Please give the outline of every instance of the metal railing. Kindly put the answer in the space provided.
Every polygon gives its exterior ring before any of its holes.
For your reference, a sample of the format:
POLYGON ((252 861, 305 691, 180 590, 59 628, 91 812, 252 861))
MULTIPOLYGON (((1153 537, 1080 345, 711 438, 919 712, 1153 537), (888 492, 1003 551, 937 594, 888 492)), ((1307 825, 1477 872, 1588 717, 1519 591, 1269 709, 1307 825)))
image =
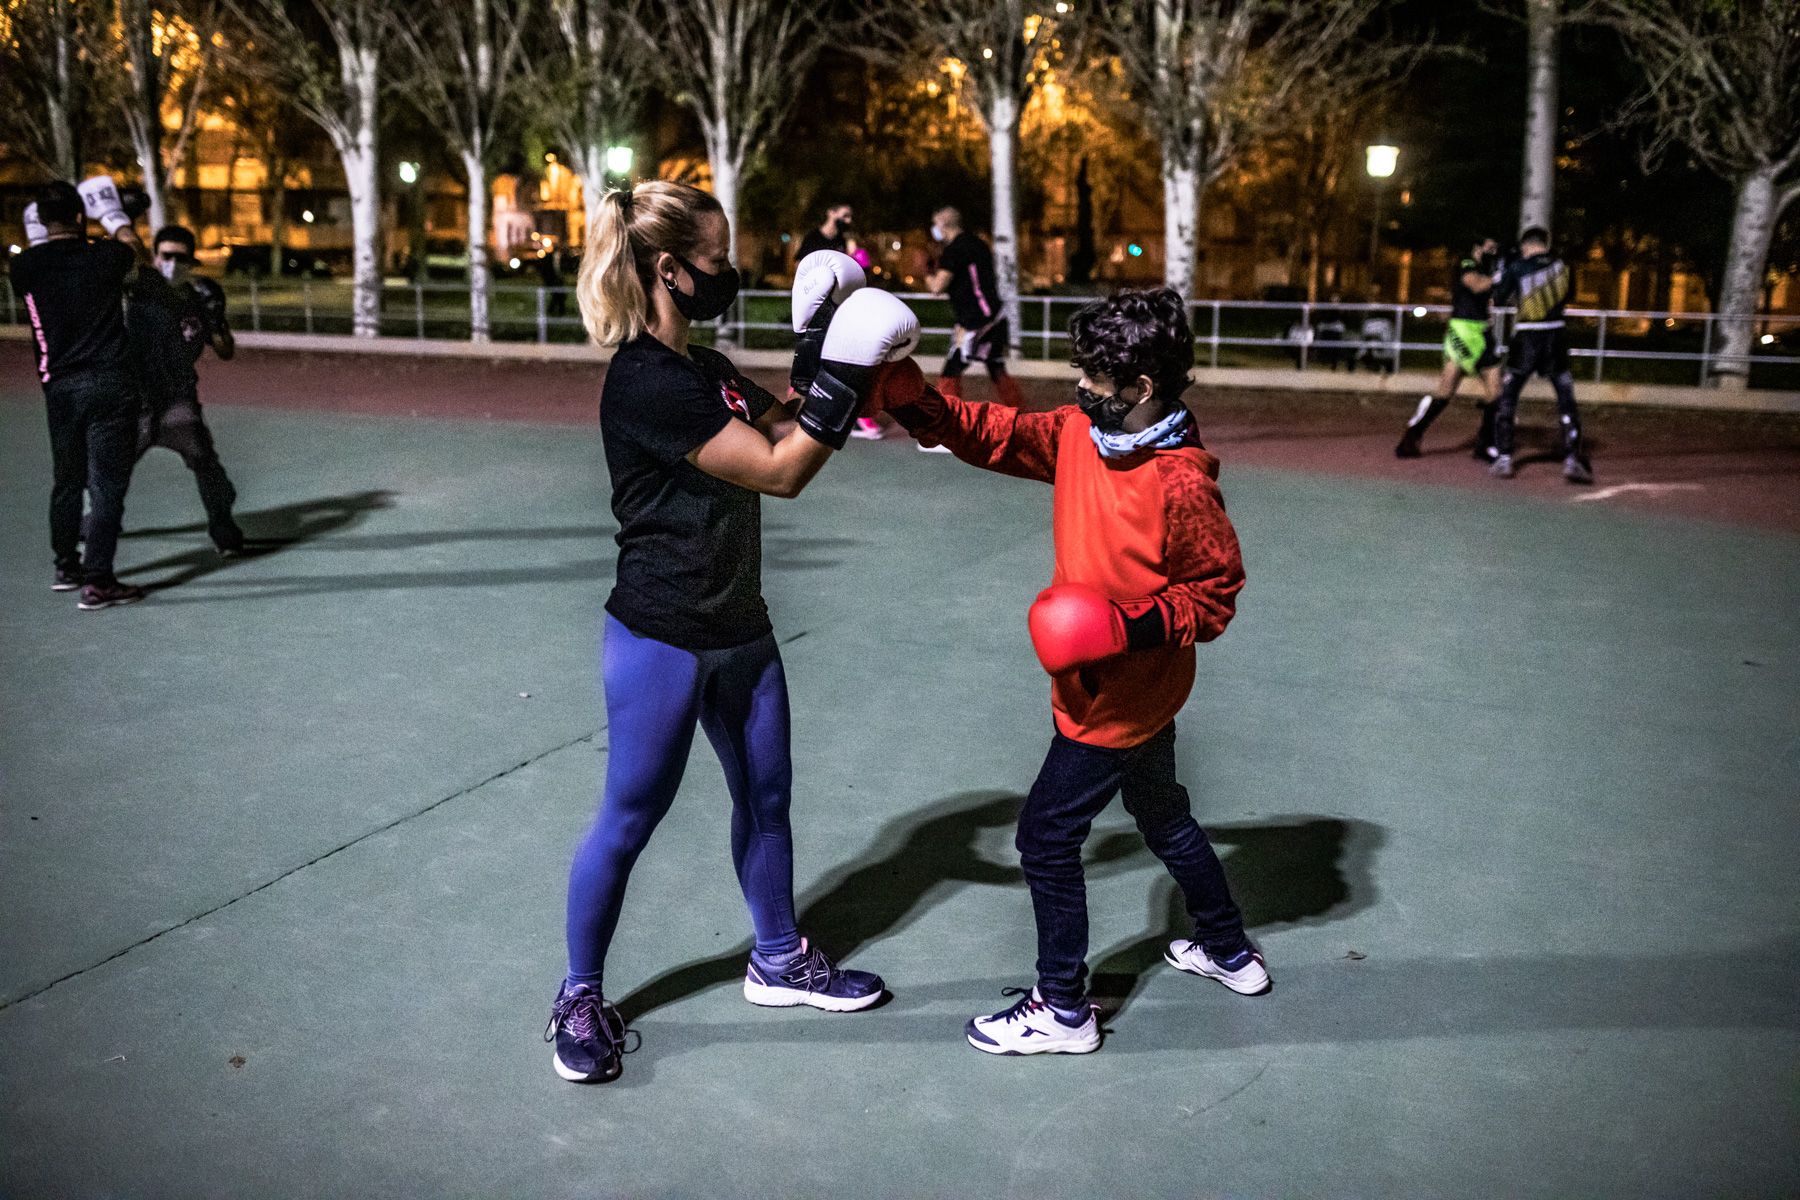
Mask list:
MULTIPOLYGON (((1437 305, 1197 300, 1190 307, 1198 363, 1215 368, 1235 366, 1389 370, 1439 367, 1448 306, 1437 305)), ((1716 314, 1574 309, 1567 312, 1571 356, 1583 365, 1579 373, 1591 380, 1701 384, 1721 368, 1751 371, 1754 386, 1800 391, 1800 316, 1758 316, 1750 354, 1733 363, 1720 353, 1716 314)), ((235 328, 260 332, 351 333, 353 287, 348 281, 224 278, 235 328)), ((490 289, 490 337, 497 342, 578 343, 586 339, 572 287, 550 288, 499 281, 490 289)), ((467 285, 455 282, 386 282, 381 289, 380 336, 432 340, 465 340, 471 335, 467 285)), ((791 345, 787 292, 754 289, 743 293, 709 335, 721 344, 774 349, 791 345)), ((1023 356, 1049 362, 1068 355, 1067 319, 1088 297, 1021 296, 1021 326, 1013 338, 1023 356)), ((921 317, 926 352, 946 352, 953 329, 945 298, 921 293, 898 293, 921 317)), ((0 277, 6 322, 20 324, 25 317, 8 280, 0 277)), ((1496 310, 1495 323, 1501 353, 1512 322, 1511 310, 1496 310)))

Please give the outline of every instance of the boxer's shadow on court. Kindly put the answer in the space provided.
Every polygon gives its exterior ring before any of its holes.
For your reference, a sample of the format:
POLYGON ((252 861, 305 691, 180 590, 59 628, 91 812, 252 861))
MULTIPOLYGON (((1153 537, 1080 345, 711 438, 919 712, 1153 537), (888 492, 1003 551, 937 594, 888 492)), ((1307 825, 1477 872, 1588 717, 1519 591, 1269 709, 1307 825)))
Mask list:
MULTIPOLYGON (((1386 838, 1383 828, 1370 822, 1315 816, 1287 816, 1265 822, 1204 826, 1218 851, 1247 928, 1254 934, 1274 926, 1311 924, 1339 920, 1371 906, 1378 897, 1372 870, 1374 855, 1386 838)), ((1094 956, 1090 987, 1105 1019, 1123 1012, 1148 971, 1161 965, 1169 941, 1192 934, 1181 895, 1171 879, 1159 880, 1149 901, 1147 926, 1143 935, 1094 956)))
MULTIPOLYGON (((1023 875, 1009 849, 1006 862, 991 859, 982 847, 1001 830, 1011 837, 1022 796, 988 791, 957 794, 888 822, 866 851, 799 897, 799 926, 839 961, 884 936, 903 930, 931 908, 971 885, 997 885, 1015 894, 1010 900, 1026 904, 1023 875)), ((1378 840, 1350 834, 1351 823, 1317 818, 1272 824, 1221 827, 1215 840, 1223 847, 1235 847, 1225 864, 1251 926, 1345 914, 1374 901, 1365 861, 1344 863, 1345 846, 1378 840)), ((725 953, 690 963, 650 980, 617 1001, 626 1022, 742 977, 748 943, 725 953)), ((1083 859, 1089 879, 1105 878, 1149 854, 1135 829, 1109 831, 1091 839, 1083 859)), ((1185 916, 1176 897, 1174 933, 1155 933, 1107 955, 1103 966, 1112 982, 1129 973, 1132 980, 1159 957, 1169 937, 1180 936, 1185 916)))
MULTIPOLYGON (((245 535, 245 553, 239 558, 224 558, 209 546, 135 565, 117 572, 123 576, 170 570, 174 573, 145 585, 151 591, 169 589, 231 567, 234 563, 253 557, 264 557, 360 524, 374 511, 393 507, 395 492, 378 489, 291 503, 267 509, 236 513, 236 518, 245 535)), ((205 522, 179 526, 139 528, 121 534, 121 540, 206 532, 205 522)))

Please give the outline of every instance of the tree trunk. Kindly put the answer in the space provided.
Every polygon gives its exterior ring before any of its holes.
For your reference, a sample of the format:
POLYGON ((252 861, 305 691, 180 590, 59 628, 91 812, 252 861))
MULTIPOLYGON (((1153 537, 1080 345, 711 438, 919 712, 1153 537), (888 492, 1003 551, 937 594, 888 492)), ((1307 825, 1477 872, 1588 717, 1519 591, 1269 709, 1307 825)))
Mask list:
POLYGON ((1314 223, 1309 229, 1307 234, 1308 254, 1308 267, 1306 283, 1306 298, 1309 303, 1318 302, 1321 278, 1322 234, 1318 224, 1314 223))
POLYGON ((1172 137, 1164 140, 1162 174, 1164 210, 1164 284, 1175 290, 1185 303, 1192 300, 1197 262, 1201 188, 1201 171, 1198 159, 1199 138, 1188 141, 1172 137))
MULTIPOLYGON (((733 266, 738 266, 738 204, 741 163, 734 148, 731 129, 722 121, 703 122, 703 127, 712 175, 712 190, 723 211, 728 226, 728 257, 733 266)), ((729 312, 718 327, 717 345, 735 346, 737 338, 736 330, 729 322, 729 312)))
POLYGON ((1536 226, 1551 229, 1554 198, 1554 170, 1558 136, 1558 32, 1560 0, 1528 0, 1528 93, 1519 230, 1536 226))
POLYGON ((1016 168, 1016 153, 1020 108, 1017 99, 1009 93, 995 95, 989 105, 987 116, 992 176, 992 231, 997 285, 1001 295, 1003 310, 1010 329, 1007 354, 1017 356, 1022 331, 1019 292, 1016 168))
POLYGON ((1717 307, 1718 325, 1709 372, 1711 382, 1719 389, 1741 391, 1747 388, 1755 330, 1755 320, 1769 251, 1778 217, 1774 169, 1763 168, 1740 180, 1729 248, 1717 307))
POLYGON ((379 335, 382 274, 380 260, 381 211, 377 148, 377 108, 379 85, 379 53, 366 47, 347 50, 343 56, 343 82, 352 102, 346 114, 350 125, 346 135, 334 136, 343 165, 350 196, 354 251, 353 331, 355 336, 372 338, 379 335))
POLYGON ((490 274, 487 247, 488 203, 488 187, 481 155, 473 152, 462 155, 468 185, 467 236, 469 267, 470 341, 484 344, 490 340, 489 296, 490 274))
POLYGON ((82 165, 73 118, 76 92, 77 51, 74 45, 73 14, 69 0, 53 0, 55 16, 55 82, 51 93, 46 96, 55 166, 59 178, 71 181, 81 178, 82 165))
MULTIPOLYGON (((586 219, 591 222, 598 209, 601 198, 607 189, 605 158, 606 147, 597 141, 589 141, 575 148, 576 169, 582 178, 583 200, 586 219)), ((583 244, 586 239, 584 230, 583 244)))
POLYGON ((285 229, 285 160, 275 153, 268 157, 265 186, 266 190, 270 229, 270 273, 272 279, 280 279, 285 229))

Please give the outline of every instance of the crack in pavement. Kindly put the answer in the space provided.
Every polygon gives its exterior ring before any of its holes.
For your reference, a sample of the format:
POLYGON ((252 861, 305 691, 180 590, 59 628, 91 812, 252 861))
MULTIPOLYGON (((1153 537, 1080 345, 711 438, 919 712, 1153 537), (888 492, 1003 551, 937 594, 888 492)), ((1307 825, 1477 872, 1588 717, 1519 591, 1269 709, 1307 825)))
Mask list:
POLYGON ((177 923, 163 928, 96 961, 72 971, 10 1000, 0 1001, 0 1013, 40 996, 56 987, 95 970, 167 935, 222 911, 340 853, 401 825, 426 815, 455 800, 468 795, 562 751, 593 740, 605 732, 607 725, 559 744, 507 767, 471 785, 461 788, 414 811, 400 815, 284 871, 260 884, 177 923))

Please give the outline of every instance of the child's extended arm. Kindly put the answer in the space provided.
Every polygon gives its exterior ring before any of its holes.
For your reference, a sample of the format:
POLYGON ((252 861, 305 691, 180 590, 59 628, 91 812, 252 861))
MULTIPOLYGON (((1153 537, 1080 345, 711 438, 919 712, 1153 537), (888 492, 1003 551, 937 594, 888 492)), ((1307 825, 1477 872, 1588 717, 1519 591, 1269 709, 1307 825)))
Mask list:
POLYGON ((970 402, 945 397, 925 382, 922 372, 910 358, 886 367, 877 402, 926 447, 941 444, 970 464, 1007 475, 1049 482, 1055 477, 1057 446, 1063 424, 1076 409, 1065 407, 1046 413, 1024 413, 1006 406, 970 402))

